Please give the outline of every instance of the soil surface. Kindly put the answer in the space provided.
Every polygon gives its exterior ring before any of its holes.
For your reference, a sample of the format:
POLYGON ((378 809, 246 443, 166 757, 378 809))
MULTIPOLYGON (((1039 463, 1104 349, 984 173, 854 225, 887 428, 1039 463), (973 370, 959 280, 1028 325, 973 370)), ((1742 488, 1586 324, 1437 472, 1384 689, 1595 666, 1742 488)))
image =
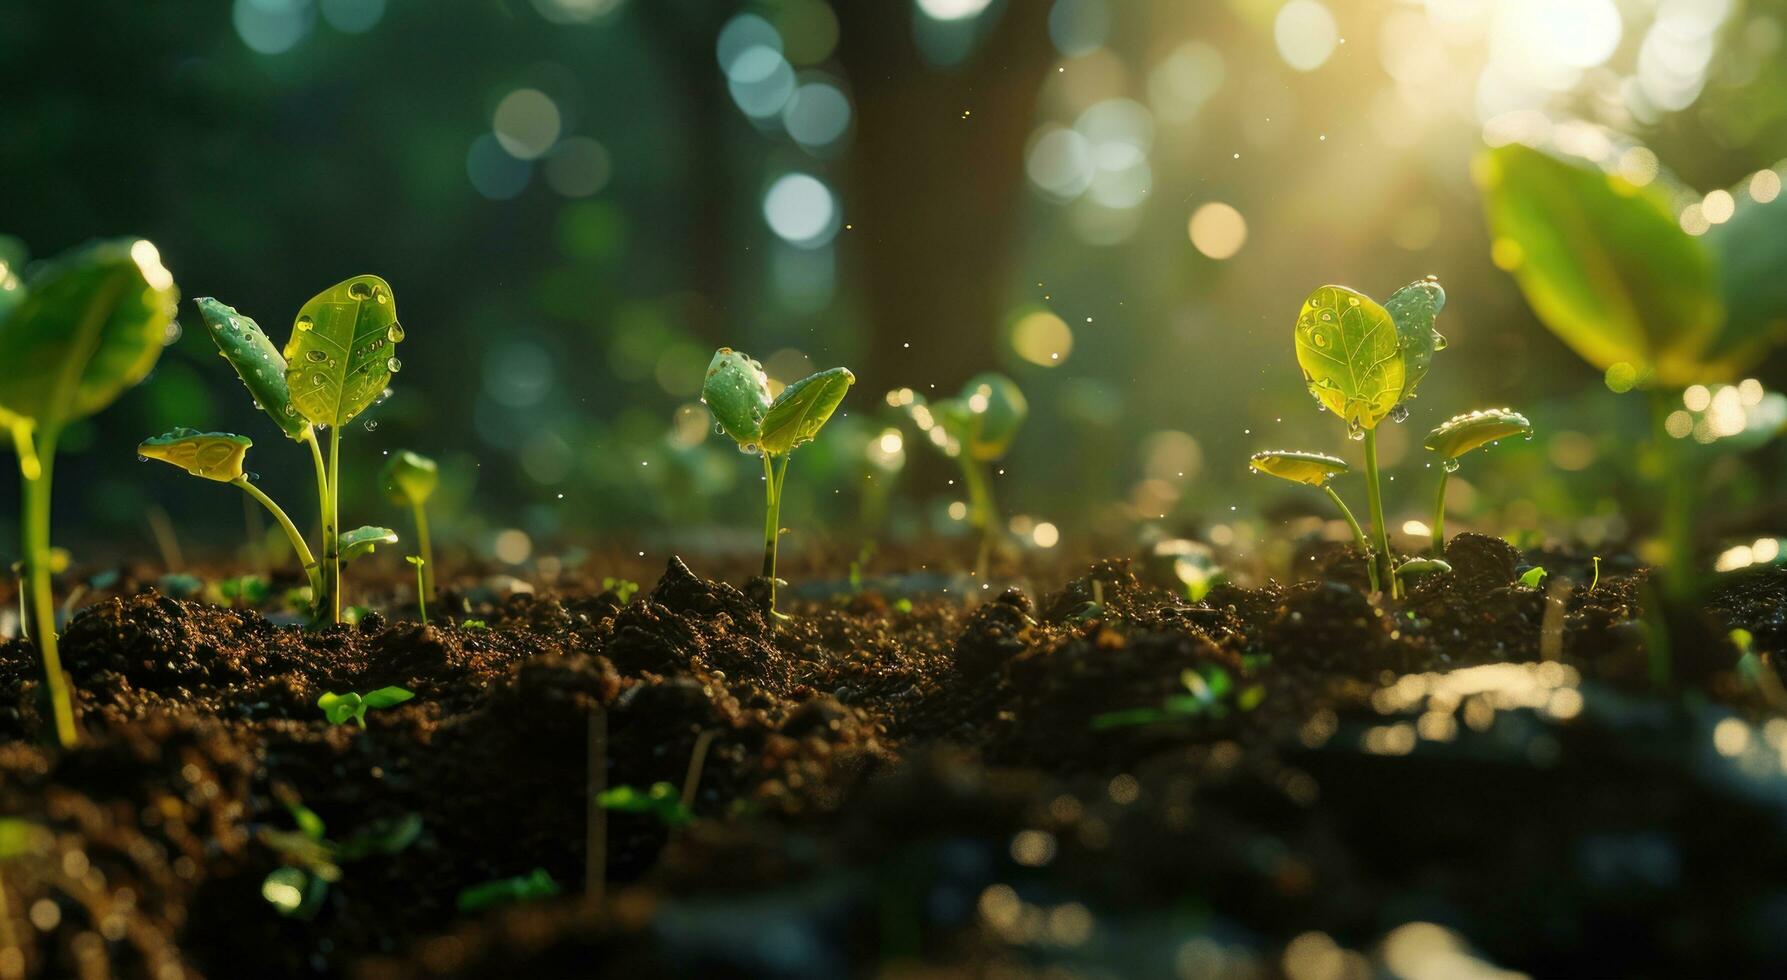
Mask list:
POLYGON ((423 626, 406 598, 349 625, 309 632, 250 611, 171 598, 126 573, 97 593, 62 629, 86 740, 71 752, 49 748, 34 647, 23 639, 0 647, 0 976, 762 976, 931 975, 1450 977, 1493 966, 1543 976, 1779 975, 1787 966, 1787 726, 1779 654, 1787 642, 1787 572, 1777 566, 1723 577, 1702 604, 1664 601, 1641 569, 1560 553, 1523 555, 1499 540, 1464 533, 1448 549, 1452 572, 1424 577, 1401 602, 1365 595, 1356 557, 1313 555, 1309 582, 1217 588, 1198 603, 1126 560, 1055 574, 1053 591, 988 588, 901 597, 898 588, 793 592, 787 620, 767 617, 746 589, 705 579, 674 558, 657 581, 629 597, 568 575, 549 590, 477 582, 437 597, 423 626), (662 784, 687 798, 694 820, 591 806, 592 788, 662 784), (560 893, 461 911, 463 890, 540 869, 560 893), (332 725, 315 704, 324 692, 367 692, 393 685, 414 699, 332 725), (1532 563, 1551 572, 1537 588, 1517 581, 1532 563))

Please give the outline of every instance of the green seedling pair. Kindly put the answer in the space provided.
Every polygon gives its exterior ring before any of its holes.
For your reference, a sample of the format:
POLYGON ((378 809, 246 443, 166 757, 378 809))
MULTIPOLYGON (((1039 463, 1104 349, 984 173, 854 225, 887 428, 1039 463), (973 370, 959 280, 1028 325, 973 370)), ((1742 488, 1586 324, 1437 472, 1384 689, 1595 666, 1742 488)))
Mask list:
POLYGON ((336 284, 302 305, 283 351, 277 350, 255 321, 213 298, 196 301, 211 338, 243 382, 257 407, 270 416, 286 437, 308 447, 315 472, 323 542, 319 561, 285 511, 249 481, 242 464, 252 441, 241 435, 180 429, 142 442, 138 454, 179 466, 192 475, 238 486, 273 514, 302 563, 313 593, 312 620, 319 623, 341 623, 341 564, 398 540, 394 530, 370 526, 342 532, 339 503, 340 445, 344 427, 386 396, 392 376, 402 368, 395 350, 404 337, 390 286, 377 276, 363 275, 336 284), (328 432, 329 450, 326 462, 317 431, 328 432))
POLYGON ((968 495, 968 522, 980 540, 974 574, 983 580, 988 574, 991 554, 1001 520, 987 469, 1008 453, 1028 415, 1028 402, 1014 381, 998 373, 984 373, 971 378, 956 397, 929 402, 907 387, 888 393, 888 403, 905 411, 935 449, 959 463, 968 495))

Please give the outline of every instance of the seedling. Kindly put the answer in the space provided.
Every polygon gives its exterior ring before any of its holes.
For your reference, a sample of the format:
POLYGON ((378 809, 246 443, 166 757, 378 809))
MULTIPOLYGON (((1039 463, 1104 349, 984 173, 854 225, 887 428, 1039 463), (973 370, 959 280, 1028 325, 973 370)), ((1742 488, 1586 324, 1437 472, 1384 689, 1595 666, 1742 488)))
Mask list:
POLYGON ((291 801, 286 806, 298 828, 294 832, 265 826, 258 829, 257 839, 278 853, 288 863, 265 876, 261 894, 281 915, 306 919, 313 917, 327 897, 329 885, 341 880, 341 865, 368 857, 395 854, 407 849, 421 835, 421 818, 414 813, 370 823, 345 842, 327 840, 325 823, 313 810, 291 801))
POLYGON ((779 514, 784 480, 793 450, 813 439, 835 411, 856 378, 848 369, 840 367, 822 371, 788 385, 777 398, 770 399, 768 380, 760 363, 737 351, 721 347, 708 367, 701 395, 721 431, 732 438, 745 453, 761 456, 766 490, 765 551, 761 575, 768 581, 767 611, 780 617, 775 607, 777 547, 780 534, 779 514))
POLYGON ((536 868, 529 874, 500 879, 468 887, 459 892, 456 901, 456 909, 462 913, 474 912, 497 905, 538 900, 558 896, 562 890, 546 869, 536 868))
POLYGON ((434 493, 438 485, 438 466, 433 460, 408 450, 392 454, 383 470, 381 480, 387 494, 394 502, 410 507, 413 514, 424 582, 423 591, 431 593, 435 587, 430 533, 424 504, 434 493))
POLYGON ((631 599, 640 589, 639 583, 624 578, 604 577, 602 581, 602 588, 606 591, 610 591, 614 593, 619 603, 624 606, 629 603, 631 599))
POLYGON ((368 710, 389 708, 412 699, 415 693, 401 687, 387 686, 362 695, 354 692, 340 693, 328 692, 319 697, 317 704, 332 724, 343 724, 351 719, 362 728, 366 728, 365 715, 368 710))
POLYGON ((86 245, 36 267, 22 280, 5 260, 0 260, 0 424, 10 430, 22 477, 21 549, 55 732, 62 746, 71 748, 78 739, 72 700, 59 660, 50 578, 50 488, 58 440, 66 426, 103 409, 150 372, 162 352, 177 300, 177 290, 154 245, 142 239, 117 239, 86 245))
POLYGON ((1431 531, 1434 555, 1443 555, 1445 547, 1444 530, 1446 494, 1449 477, 1459 469, 1459 458, 1477 448, 1495 444, 1502 439, 1518 435, 1526 439, 1532 439, 1532 425, 1525 416, 1506 408, 1475 411, 1455 416, 1433 429, 1425 440, 1424 447, 1439 456, 1442 470, 1439 482, 1431 531))
POLYGON ((1594 592, 1598 584, 1601 566, 1601 557, 1597 555, 1591 557, 1592 569, 1592 578, 1587 591, 1594 592))
POLYGON ((1015 382, 998 373, 984 373, 971 378, 957 397, 928 403, 909 388, 888 393, 888 403, 905 409, 933 447, 959 463, 969 498, 968 521, 981 540, 974 574, 985 579, 999 521, 998 507, 985 469, 1006 455, 1028 415, 1027 401, 1015 382))
POLYGON ((406 560, 416 568, 417 579, 419 619, 422 625, 426 626, 428 622, 426 610, 426 591, 424 577, 426 566, 425 558, 415 555, 406 556, 406 560))
POLYGON ((1158 707, 1143 707, 1106 712, 1094 716, 1089 726, 1094 731, 1188 721, 1200 717, 1221 718, 1228 713, 1230 705, 1243 712, 1251 711, 1263 701, 1266 691, 1262 685, 1256 684, 1237 690, 1228 672, 1220 666, 1206 665, 1199 668, 1181 670, 1180 681, 1185 693, 1167 696, 1158 707))
POLYGON ((683 801, 681 793, 675 785, 666 781, 659 781, 644 792, 630 785, 617 786, 603 791, 597 795, 597 805, 604 809, 622 812, 649 814, 667 827, 673 829, 684 826, 693 821, 693 813, 683 801))
POLYGON ((1324 491, 1337 507, 1352 532, 1356 547, 1367 556, 1367 570, 1372 590, 1377 592, 1381 587, 1377 563, 1372 557, 1372 548, 1351 510, 1328 482, 1335 476, 1350 473, 1350 466, 1340 458, 1319 453, 1300 451, 1266 451, 1252 455, 1249 464, 1252 470, 1292 482, 1318 487, 1324 491))
POLYGON ((1534 566, 1520 576, 1519 581, 1522 586, 1532 589, 1538 589, 1548 574, 1547 570, 1542 566, 1534 566))
MULTIPOLYGON (((340 563, 371 551, 372 545, 396 541, 395 534, 384 528, 361 528, 343 534, 339 518, 340 438, 345 426, 384 397, 393 374, 402 368, 394 349, 404 338, 390 286, 377 276, 363 275, 336 284, 305 303, 294 320, 293 330, 282 354, 254 321, 213 298, 196 301, 213 341, 244 383, 254 401, 290 439, 308 446, 315 473, 323 538, 320 558, 313 573, 312 620, 319 623, 342 622, 340 563), (329 450, 326 462, 316 434, 320 428, 329 431, 329 450)), ((278 508, 257 491, 249 490, 278 516, 278 508)), ((294 549, 310 566, 307 550, 294 549)), ((219 439, 247 439, 217 432, 219 439)), ((281 521, 291 537, 290 521, 281 521)))
POLYGON ((1443 574, 1452 572, 1452 566, 1447 562, 1438 558, 1410 558, 1397 567, 1397 575, 1400 580, 1407 582, 1412 578, 1422 575, 1439 573, 1443 574))

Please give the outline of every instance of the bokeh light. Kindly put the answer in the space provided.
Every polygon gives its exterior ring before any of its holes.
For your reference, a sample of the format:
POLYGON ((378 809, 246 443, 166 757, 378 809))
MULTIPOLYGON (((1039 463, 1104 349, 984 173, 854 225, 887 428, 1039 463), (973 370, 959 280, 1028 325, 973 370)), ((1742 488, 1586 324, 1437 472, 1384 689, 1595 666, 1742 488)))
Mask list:
POLYGON ((766 192, 763 202, 763 214, 772 231, 790 244, 803 247, 814 247, 825 244, 836 232, 838 225, 837 205, 831 190, 817 178, 805 173, 791 173, 778 178, 766 192))
POLYGON ((1223 202, 1210 202, 1199 206, 1191 215, 1188 226, 1189 237, 1197 251, 1212 259, 1226 260, 1237 254, 1246 242, 1247 228, 1245 219, 1237 209, 1223 202))
POLYGON ((1339 30, 1332 13, 1316 0, 1290 0, 1276 14, 1273 28, 1275 41, 1280 55, 1288 66, 1299 71, 1313 71, 1327 62, 1334 52, 1339 39, 1339 30))
POLYGON ((235 0, 232 9, 232 20, 237 33, 245 45, 260 54, 275 55, 290 51, 309 33, 314 22, 315 12, 306 0, 235 0))
POLYGON ((611 161, 608 153, 601 143, 588 137, 570 137, 557 143, 545 160, 543 168, 546 181, 554 191, 567 197, 587 197, 601 191, 607 184, 611 176, 611 161))
POLYGON ((473 141, 467 155, 466 167, 468 176, 475 189, 485 197, 494 200, 510 200, 520 195, 530 181, 533 165, 510 155, 493 134, 483 134, 473 141))
POLYGON ((1056 314, 1047 310, 1033 310, 1021 316, 1012 327, 1011 344, 1018 356, 1031 363, 1045 367, 1054 367, 1064 362, 1071 353, 1074 339, 1071 328, 1056 314))
POLYGON ((531 161, 545 155, 557 141, 561 130, 561 118, 558 108, 551 98, 537 89, 525 88, 512 91, 500 101, 494 113, 492 129, 502 148, 517 159, 531 161))

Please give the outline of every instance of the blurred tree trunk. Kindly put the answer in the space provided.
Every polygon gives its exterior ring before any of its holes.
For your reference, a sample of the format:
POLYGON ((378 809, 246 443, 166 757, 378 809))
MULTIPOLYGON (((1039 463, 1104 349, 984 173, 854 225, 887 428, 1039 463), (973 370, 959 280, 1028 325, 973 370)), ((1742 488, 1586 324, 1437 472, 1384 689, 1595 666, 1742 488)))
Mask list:
POLYGON ((894 0, 856 0, 835 5, 841 27, 838 55, 855 98, 856 130, 843 175, 844 220, 853 227, 840 235, 840 257, 862 298, 868 335, 857 367, 863 396, 877 398, 889 388, 906 385, 931 394, 952 394, 971 374, 994 367, 1024 191, 1023 153, 1034 124, 1037 94, 1054 56, 1046 25, 1046 5, 1008 3, 962 65, 935 69, 922 59, 912 35, 913 4, 894 0))

